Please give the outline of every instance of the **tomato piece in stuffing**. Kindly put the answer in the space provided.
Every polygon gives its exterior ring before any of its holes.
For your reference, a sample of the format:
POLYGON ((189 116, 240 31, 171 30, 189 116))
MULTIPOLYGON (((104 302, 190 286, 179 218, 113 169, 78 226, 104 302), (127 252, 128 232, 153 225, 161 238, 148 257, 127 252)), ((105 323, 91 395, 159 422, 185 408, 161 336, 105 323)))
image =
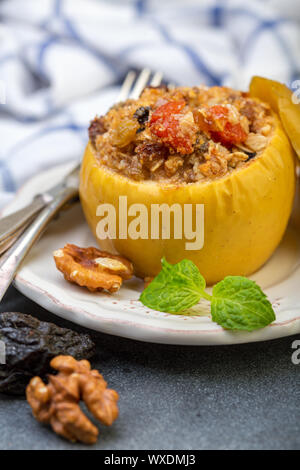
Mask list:
POLYGON ((183 127, 180 122, 184 115, 181 113, 187 103, 183 100, 175 101, 170 101, 158 107, 153 113, 150 120, 150 129, 152 133, 158 137, 165 143, 181 154, 188 154, 193 152, 193 142, 195 138, 196 129, 183 127))
POLYGON ((229 119, 229 110, 226 106, 218 105, 214 105, 207 109, 205 116, 205 122, 202 130, 209 132, 213 140, 217 142, 220 142, 226 146, 229 146, 240 143, 246 140, 247 136, 246 132, 243 128, 240 123, 232 123, 229 119))

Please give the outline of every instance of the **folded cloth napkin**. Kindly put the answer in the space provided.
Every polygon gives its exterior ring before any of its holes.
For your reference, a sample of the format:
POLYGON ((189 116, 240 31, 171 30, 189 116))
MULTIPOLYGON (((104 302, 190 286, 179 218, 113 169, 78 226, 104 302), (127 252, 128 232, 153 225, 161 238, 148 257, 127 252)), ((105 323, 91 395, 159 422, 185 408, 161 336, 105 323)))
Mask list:
POLYGON ((179 85, 194 85, 202 83, 246 88, 252 75, 259 74, 290 84, 300 76, 300 58, 298 53, 300 40, 300 10, 298 0, 252 0, 248 2, 240 0, 5 0, 0 1, 0 197, 0 207, 6 204, 19 186, 35 173, 57 164, 80 158, 87 140, 88 121, 98 114, 104 113, 117 97, 119 86, 129 68, 140 69, 145 66, 162 71, 167 80, 179 85))

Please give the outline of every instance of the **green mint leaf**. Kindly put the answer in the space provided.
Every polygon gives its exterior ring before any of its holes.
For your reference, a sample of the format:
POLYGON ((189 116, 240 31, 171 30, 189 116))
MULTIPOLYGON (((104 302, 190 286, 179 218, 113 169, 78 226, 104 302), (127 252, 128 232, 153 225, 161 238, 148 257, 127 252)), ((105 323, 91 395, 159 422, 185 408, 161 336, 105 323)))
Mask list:
POLYGON ((203 295, 205 287, 205 280, 193 262, 185 259, 174 265, 169 264, 164 258, 162 261, 162 270, 142 293, 140 297, 140 301, 149 308, 168 313, 177 313, 186 310, 198 303, 203 295))
POLYGON ((240 276, 228 276, 222 281, 215 285, 213 289, 213 296, 211 302, 211 306, 212 320, 220 325, 224 328, 232 330, 241 330, 252 331, 267 326, 275 320, 275 315, 271 304, 259 286, 255 282, 240 276))

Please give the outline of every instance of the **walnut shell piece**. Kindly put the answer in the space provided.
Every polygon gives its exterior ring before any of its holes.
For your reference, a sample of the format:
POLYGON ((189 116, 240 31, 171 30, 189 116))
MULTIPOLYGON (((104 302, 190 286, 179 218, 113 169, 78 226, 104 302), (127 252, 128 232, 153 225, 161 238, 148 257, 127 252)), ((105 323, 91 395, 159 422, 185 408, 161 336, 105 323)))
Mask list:
POLYGON ((107 290, 111 293, 118 291, 122 284, 123 280, 127 280, 131 278, 133 274, 133 267, 131 262, 125 258, 120 256, 111 254, 100 250, 94 247, 82 248, 72 244, 68 244, 62 249, 56 250, 53 254, 57 269, 63 273, 66 280, 88 288, 91 292, 107 290))
POLYGON ((58 375, 49 375, 49 383, 45 384, 39 377, 32 378, 26 390, 27 400, 31 407, 34 417, 43 424, 49 424, 56 433, 73 442, 82 442, 86 444, 94 444, 97 440, 99 432, 97 428, 82 411, 79 405, 80 400, 84 401, 89 410, 102 424, 111 425, 118 416, 118 409, 117 402, 119 397, 116 391, 107 388, 107 383, 97 370, 92 370, 89 362, 85 360, 77 361, 71 356, 58 356, 49 363, 53 369, 58 370, 58 375))

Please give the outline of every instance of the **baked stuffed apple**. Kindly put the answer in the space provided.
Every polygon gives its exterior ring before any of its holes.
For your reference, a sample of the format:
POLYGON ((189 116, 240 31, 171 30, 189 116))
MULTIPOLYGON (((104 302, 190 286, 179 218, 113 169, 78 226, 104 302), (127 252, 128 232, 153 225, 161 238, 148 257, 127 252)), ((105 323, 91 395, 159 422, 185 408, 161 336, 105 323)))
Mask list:
POLYGON ((133 262, 137 275, 144 277, 154 276, 161 270, 161 260, 163 256, 172 264, 185 258, 193 261, 198 267, 208 284, 214 284, 228 275, 249 275, 263 265, 272 254, 283 237, 292 209, 295 190, 295 153, 287 135, 289 131, 280 114, 278 97, 271 88, 270 81, 262 82, 257 78, 249 94, 224 87, 201 87, 168 89, 163 87, 145 89, 138 100, 128 100, 112 107, 105 116, 95 118, 91 123, 89 130, 90 139, 83 160, 81 173, 80 194, 83 209, 87 220, 100 245, 107 247, 97 229, 100 219, 96 212, 99 205, 110 204, 116 209, 116 230, 110 237, 110 247, 133 262), (175 237, 176 226, 171 229, 169 238, 162 235, 162 230, 157 237, 131 237, 123 233, 133 217, 121 215, 120 196, 126 196, 127 208, 137 203, 147 209, 149 228, 151 223, 151 205, 175 204, 184 211, 185 205, 198 205, 204 207, 203 231, 204 245, 196 249, 186 249, 190 240, 182 229, 182 238, 175 237))

